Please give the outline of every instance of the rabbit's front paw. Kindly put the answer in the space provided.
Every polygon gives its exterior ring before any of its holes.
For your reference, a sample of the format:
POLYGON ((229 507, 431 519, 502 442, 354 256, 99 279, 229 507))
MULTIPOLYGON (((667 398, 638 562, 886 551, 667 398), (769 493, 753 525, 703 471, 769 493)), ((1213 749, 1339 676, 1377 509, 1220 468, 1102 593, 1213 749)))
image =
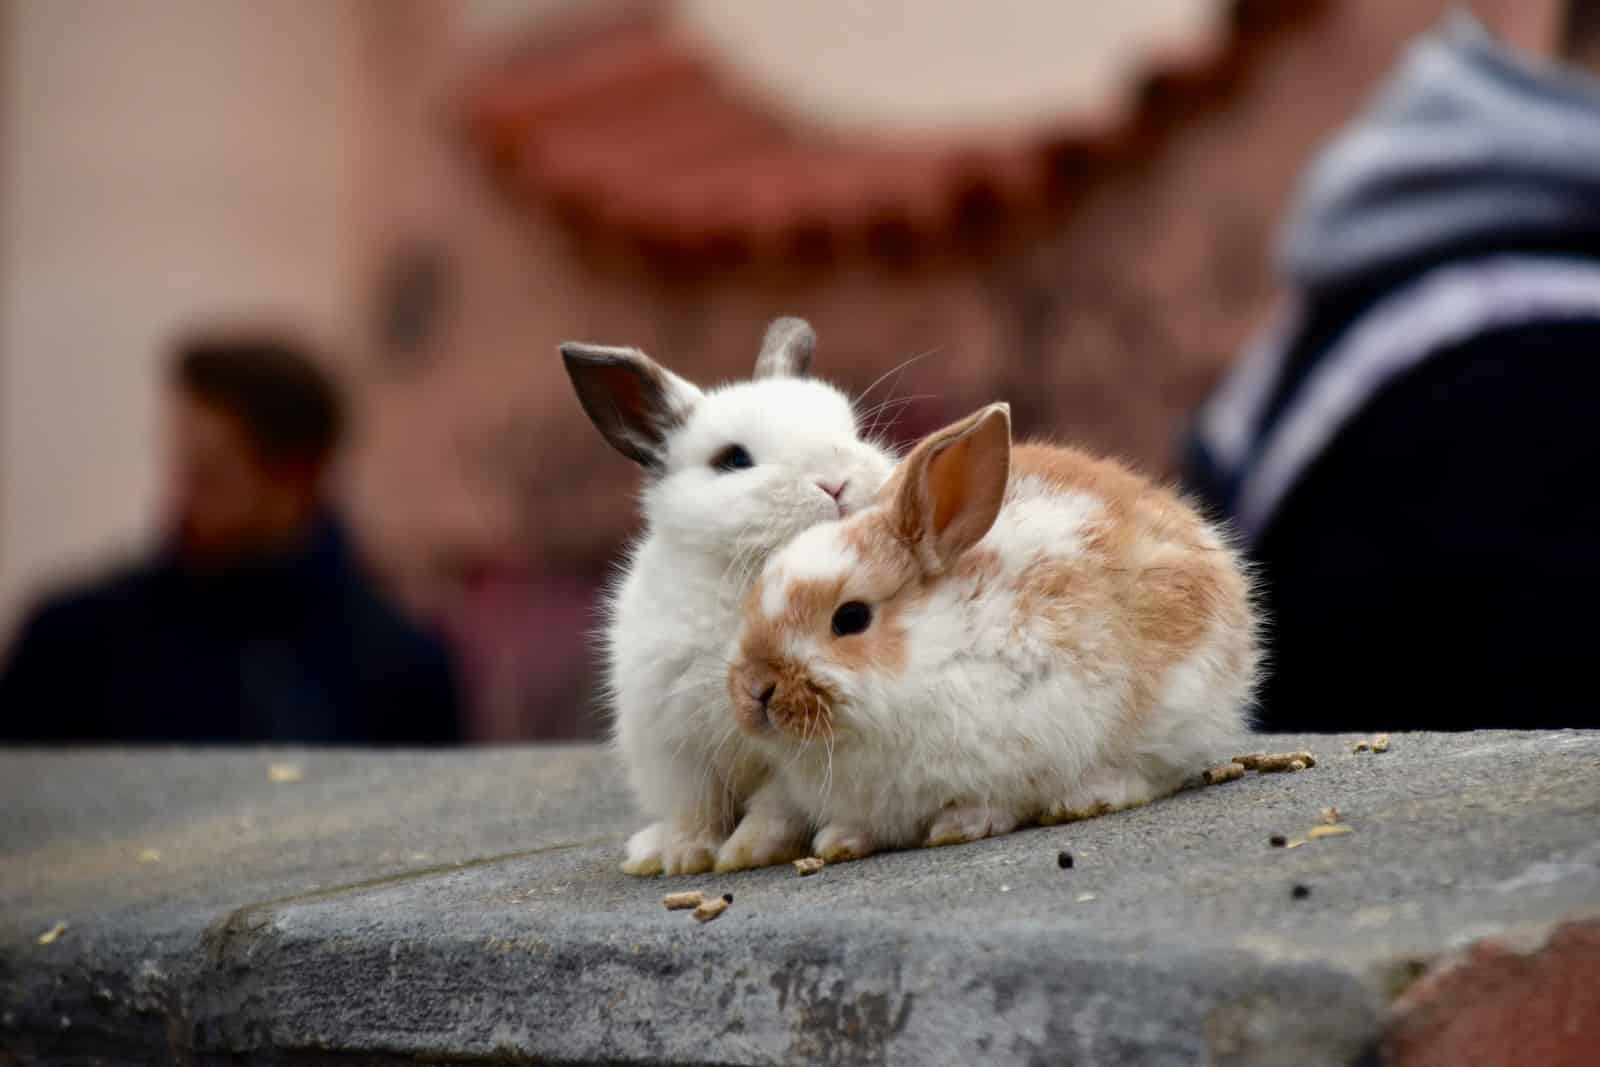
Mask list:
POLYGON ((622 869, 624 873, 637 876, 672 875, 704 873, 713 868, 719 843, 715 835, 707 831, 686 830, 660 821, 634 834, 627 844, 622 869))
POLYGON ((925 843, 929 847, 967 843, 1012 832, 1020 820, 1011 812, 982 805, 957 805, 944 808, 930 826, 925 843))
POLYGON ((805 855, 805 823, 774 812, 752 811, 744 817, 717 854, 715 870, 720 873, 770 866, 790 862, 805 855))
POLYGON ((813 853, 829 863, 834 863, 863 858, 872 854, 878 849, 871 835, 865 831, 847 824, 833 823, 818 832, 813 841, 813 853))

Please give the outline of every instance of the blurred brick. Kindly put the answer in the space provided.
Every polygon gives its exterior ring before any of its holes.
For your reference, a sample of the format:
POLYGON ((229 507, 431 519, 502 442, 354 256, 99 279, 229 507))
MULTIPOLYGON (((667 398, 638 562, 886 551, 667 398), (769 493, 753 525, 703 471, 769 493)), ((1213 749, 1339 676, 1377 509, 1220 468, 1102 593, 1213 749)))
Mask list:
POLYGON ((1477 943, 1458 961, 1417 981, 1396 1003, 1399 1019, 1385 1043, 1384 1062, 1391 1067, 1591 1067, 1600 1061, 1600 919, 1559 926, 1541 948, 1523 954, 1491 939, 1477 943))

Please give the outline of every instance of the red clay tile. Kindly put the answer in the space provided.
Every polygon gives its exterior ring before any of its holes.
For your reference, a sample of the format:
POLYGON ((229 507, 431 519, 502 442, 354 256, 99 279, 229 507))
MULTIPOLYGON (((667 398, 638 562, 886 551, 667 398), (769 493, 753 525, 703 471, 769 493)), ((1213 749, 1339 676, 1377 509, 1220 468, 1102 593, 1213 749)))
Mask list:
POLYGON ((996 143, 938 142, 916 146, 828 140, 790 128, 725 86, 713 61, 696 53, 653 18, 604 29, 565 47, 519 60, 485 78, 469 101, 470 127, 483 155, 501 172, 512 171, 512 188, 574 218, 668 254, 788 255, 855 245, 893 259, 954 235, 1001 227, 1009 216, 1062 197, 1130 149, 1235 85, 1256 39, 1317 7, 1318 3, 1235 0, 1222 36, 1191 40, 1150 55, 1140 89, 1129 106, 1063 117, 1051 127, 996 143))

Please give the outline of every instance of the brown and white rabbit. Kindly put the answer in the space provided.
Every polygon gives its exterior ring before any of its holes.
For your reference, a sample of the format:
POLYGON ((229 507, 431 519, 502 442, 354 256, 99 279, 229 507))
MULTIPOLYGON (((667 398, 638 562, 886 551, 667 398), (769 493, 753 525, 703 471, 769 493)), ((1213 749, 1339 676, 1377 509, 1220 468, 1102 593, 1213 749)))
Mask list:
MULTIPOLYGON (((1248 572, 1221 536, 1175 494, 1115 463, 1068 448, 1011 444, 1009 407, 996 403, 928 437, 901 463, 869 509, 804 531, 768 561, 746 600, 728 687, 741 730, 770 753, 791 803, 811 815, 815 853, 829 860, 857 858, 881 849, 972 841, 1034 822, 1058 822, 1142 804, 1170 792, 1219 759, 1244 735, 1260 657, 1248 572)), ((750 864, 787 854, 781 840, 761 840, 762 823, 754 819, 737 835, 750 864)))

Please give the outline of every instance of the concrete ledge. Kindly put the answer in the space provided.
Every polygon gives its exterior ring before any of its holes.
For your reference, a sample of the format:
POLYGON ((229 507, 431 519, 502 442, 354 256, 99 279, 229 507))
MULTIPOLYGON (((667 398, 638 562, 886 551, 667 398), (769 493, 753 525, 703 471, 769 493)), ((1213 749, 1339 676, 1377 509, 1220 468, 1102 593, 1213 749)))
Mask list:
MULTIPOLYGON (((1130 812, 954 848, 882 856, 801 879, 791 869, 668 880, 633 880, 616 872, 619 846, 636 821, 606 754, 588 747, 396 754, 298 751, 0 752, 0 1044, 14 1061, 361 1062, 521 1059, 561 1063, 981 1063, 1310 1064, 1376 1062, 1399 995, 1433 964, 1487 938, 1526 951, 1562 922, 1600 913, 1600 733, 1397 734, 1388 753, 1352 753, 1353 737, 1275 738, 1273 748, 1310 748, 1319 764, 1299 774, 1255 775, 1130 812), (732 908, 709 925, 661 908, 664 891, 690 887, 735 894, 732 908), (1275 849, 1271 835, 1300 836, 1334 805, 1353 832, 1275 849)), ((1431 997, 1427 1025, 1408 1029, 1406 1050, 1449 1028, 1449 1005, 1431 997)))

